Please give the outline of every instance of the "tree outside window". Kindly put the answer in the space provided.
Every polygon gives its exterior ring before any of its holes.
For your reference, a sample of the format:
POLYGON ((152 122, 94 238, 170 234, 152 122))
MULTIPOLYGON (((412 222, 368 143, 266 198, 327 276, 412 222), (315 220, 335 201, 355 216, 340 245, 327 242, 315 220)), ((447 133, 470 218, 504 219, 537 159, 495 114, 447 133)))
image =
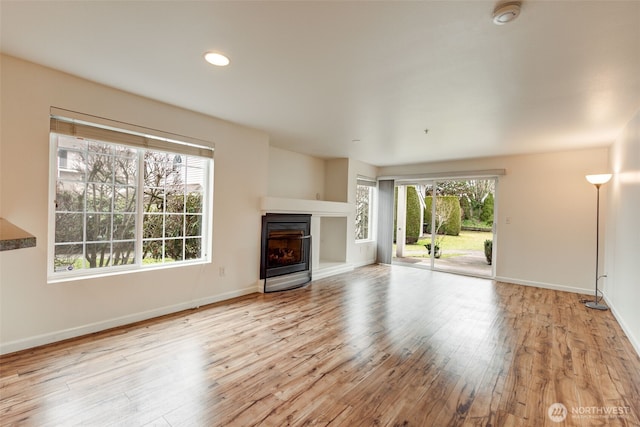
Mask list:
POLYGON ((107 269, 204 259, 204 232, 205 200, 208 189, 209 159, 189 155, 150 150, 51 133, 56 153, 56 172, 54 214, 53 272, 71 272, 76 270, 107 269))
POLYGON ((355 230, 355 236, 356 240, 367 240, 371 238, 372 209, 373 195, 374 188, 373 183, 361 183, 359 182, 356 189, 356 207, 355 230))

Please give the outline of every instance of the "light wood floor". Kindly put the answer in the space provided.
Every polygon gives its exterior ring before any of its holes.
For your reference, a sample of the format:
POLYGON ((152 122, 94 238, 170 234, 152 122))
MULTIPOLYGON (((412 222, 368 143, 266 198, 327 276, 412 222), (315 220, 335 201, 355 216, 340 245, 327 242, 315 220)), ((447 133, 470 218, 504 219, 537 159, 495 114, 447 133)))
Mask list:
POLYGON ((640 426, 640 360, 610 312, 591 311, 579 303, 579 295, 397 266, 367 266, 349 273, 313 282, 306 288, 274 294, 254 295, 0 358, 0 421, 2 425, 64 426, 69 425, 246 426, 323 425, 350 426, 399 425, 424 426, 640 426), (550 404, 563 403, 569 412, 564 422, 554 424, 547 415, 550 404))

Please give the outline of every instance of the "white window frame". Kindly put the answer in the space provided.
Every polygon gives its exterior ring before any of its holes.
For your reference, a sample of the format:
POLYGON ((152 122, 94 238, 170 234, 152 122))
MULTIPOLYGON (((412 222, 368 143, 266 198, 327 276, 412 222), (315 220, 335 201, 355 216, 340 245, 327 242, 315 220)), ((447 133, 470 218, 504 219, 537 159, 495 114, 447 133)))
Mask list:
MULTIPOLYGON (((212 143, 92 116, 51 107, 49 202, 49 221, 47 277, 49 283, 98 277, 126 273, 178 267, 189 265, 210 263, 212 248, 213 176, 213 147, 212 143), (64 135, 107 144, 126 146, 136 151, 138 170, 136 189, 136 229, 134 237, 135 245, 135 260, 130 264, 93 268, 71 269, 67 271, 55 271, 56 188, 61 167, 58 161, 57 148, 58 135, 64 135), (144 151, 162 152, 195 158, 202 161, 202 217, 200 234, 192 238, 201 238, 200 257, 192 259, 146 264, 142 262, 143 220, 145 213, 143 208, 144 180, 144 151)), ((192 236, 182 235, 183 240, 192 236)), ((181 215, 188 215, 188 211, 183 211, 181 215)), ((81 240, 86 244, 86 235, 81 240)), ((84 215, 88 212, 85 206, 84 215)), ((186 191, 187 183, 183 183, 186 191)))
MULTIPOLYGON (((377 184, 375 180, 370 178, 362 177, 358 177, 356 187, 356 195, 358 191, 358 187, 369 187, 368 220, 367 228, 368 234, 365 238, 361 239, 354 235, 356 243, 367 242, 374 240, 374 225, 375 223, 374 218, 376 198, 376 192, 377 184)), ((358 214, 356 205, 356 218, 358 214)))

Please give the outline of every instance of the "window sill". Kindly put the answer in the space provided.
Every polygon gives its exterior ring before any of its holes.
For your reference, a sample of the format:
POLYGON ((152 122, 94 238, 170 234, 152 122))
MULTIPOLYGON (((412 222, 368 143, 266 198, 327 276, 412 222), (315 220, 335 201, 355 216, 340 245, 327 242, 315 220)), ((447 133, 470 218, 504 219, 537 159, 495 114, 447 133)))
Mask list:
POLYGON ((123 267, 122 269, 107 271, 109 272, 101 272, 89 275, 73 274, 69 274, 49 276, 47 280, 47 284, 52 284, 85 280, 98 279, 106 277, 115 276, 126 274, 141 273, 152 271, 169 269, 207 264, 212 262, 209 260, 199 260, 195 261, 184 262, 177 264, 165 264, 141 267, 136 266, 128 267, 123 267))

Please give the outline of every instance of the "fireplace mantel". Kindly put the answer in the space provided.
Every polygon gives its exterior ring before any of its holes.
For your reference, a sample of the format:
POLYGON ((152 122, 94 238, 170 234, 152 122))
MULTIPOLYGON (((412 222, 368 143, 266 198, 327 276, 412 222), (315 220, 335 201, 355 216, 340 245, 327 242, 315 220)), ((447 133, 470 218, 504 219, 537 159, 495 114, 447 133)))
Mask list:
POLYGON ((274 213, 311 214, 312 258, 313 279, 317 279, 353 270, 354 266, 347 259, 349 236, 354 232, 349 230, 348 223, 353 221, 355 214, 355 204, 340 202, 272 197, 267 196, 261 199, 261 209, 263 214, 274 213))
POLYGON ((327 201, 317 200, 297 199, 274 197, 262 197, 261 204, 261 209, 263 212, 280 213, 305 213, 320 216, 347 216, 355 212, 355 205, 350 203, 327 201))

